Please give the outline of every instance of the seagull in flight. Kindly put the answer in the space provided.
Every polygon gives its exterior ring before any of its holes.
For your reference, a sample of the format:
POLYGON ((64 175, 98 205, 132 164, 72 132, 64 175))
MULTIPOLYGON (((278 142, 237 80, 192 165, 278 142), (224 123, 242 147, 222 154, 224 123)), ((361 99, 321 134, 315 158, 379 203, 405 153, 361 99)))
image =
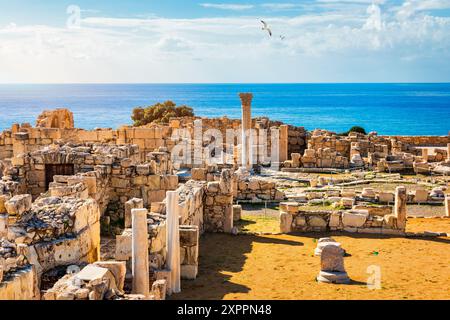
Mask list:
POLYGON ((281 35, 280 34, 280 39, 283 40, 285 39, 285 36, 281 35))
POLYGON ((272 36, 272 32, 268 25, 265 21, 261 20, 261 22, 263 25, 263 26, 262 30, 268 31, 269 35, 272 36))

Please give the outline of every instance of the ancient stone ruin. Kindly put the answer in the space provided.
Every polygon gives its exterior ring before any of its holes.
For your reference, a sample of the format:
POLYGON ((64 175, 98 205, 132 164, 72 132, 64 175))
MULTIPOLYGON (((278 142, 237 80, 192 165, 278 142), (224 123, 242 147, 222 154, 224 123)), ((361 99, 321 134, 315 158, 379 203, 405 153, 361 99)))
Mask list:
MULTIPOLYGON (((341 232, 406 236, 407 204, 445 204, 446 216, 450 218, 450 199, 445 186, 428 185, 410 190, 406 180, 398 179, 399 185, 394 192, 367 186, 360 190, 350 188, 366 182, 364 178, 348 181, 323 176, 308 179, 307 186, 300 192, 292 194, 277 178, 281 175, 293 179, 297 173, 346 173, 381 175, 399 173, 438 175, 450 173, 450 137, 394 137, 354 133, 344 136, 324 130, 310 131, 266 118, 251 118, 252 93, 241 94, 242 119, 188 117, 171 119, 168 125, 152 124, 141 127, 124 126, 117 129, 86 130, 75 128, 73 114, 67 109, 44 111, 38 118, 34 127, 29 124, 15 124, 0 134, 0 299, 91 300, 162 300, 183 291, 183 281, 195 281, 199 276, 199 251, 205 233, 239 234, 237 223, 243 216, 243 204, 279 204, 280 233, 311 232, 341 232), (226 136, 228 130, 238 130, 231 142, 222 142, 209 149, 208 145, 213 139, 205 133, 214 128, 226 136), (102 241, 114 242, 113 251, 102 257, 102 241), (327 202, 332 209, 306 210, 307 206, 321 205, 327 202), (255 137, 250 130, 265 130, 265 141, 255 137), (209 158, 212 153, 224 160, 213 164, 209 158), (199 148, 200 152, 188 152, 189 147, 199 148), (175 161, 181 157, 185 162, 175 161)), ((341 244, 328 237, 319 241, 315 254, 321 257, 321 271, 317 279, 321 282, 348 283, 349 279, 344 268, 341 244)))

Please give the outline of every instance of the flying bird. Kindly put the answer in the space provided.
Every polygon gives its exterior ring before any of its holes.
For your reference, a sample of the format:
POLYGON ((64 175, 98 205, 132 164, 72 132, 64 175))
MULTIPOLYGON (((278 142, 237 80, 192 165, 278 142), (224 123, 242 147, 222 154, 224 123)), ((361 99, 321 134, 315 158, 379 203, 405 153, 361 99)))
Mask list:
POLYGON ((272 36, 272 32, 268 25, 265 21, 261 20, 261 22, 263 25, 262 31, 263 30, 264 30, 268 32, 270 36, 272 36))
POLYGON ((285 38, 285 36, 281 35, 279 36, 281 40, 284 40, 285 38))

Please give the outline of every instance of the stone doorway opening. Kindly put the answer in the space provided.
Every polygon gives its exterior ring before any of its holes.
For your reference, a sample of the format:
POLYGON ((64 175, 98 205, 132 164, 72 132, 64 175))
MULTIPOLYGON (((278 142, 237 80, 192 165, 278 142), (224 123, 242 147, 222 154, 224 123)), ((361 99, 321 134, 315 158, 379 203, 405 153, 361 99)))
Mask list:
POLYGON ((45 190, 47 191, 49 188, 49 184, 53 181, 53 177, 56 175, 60 175, 69 176, 74 175, 74 164, 45 164, 45 190))

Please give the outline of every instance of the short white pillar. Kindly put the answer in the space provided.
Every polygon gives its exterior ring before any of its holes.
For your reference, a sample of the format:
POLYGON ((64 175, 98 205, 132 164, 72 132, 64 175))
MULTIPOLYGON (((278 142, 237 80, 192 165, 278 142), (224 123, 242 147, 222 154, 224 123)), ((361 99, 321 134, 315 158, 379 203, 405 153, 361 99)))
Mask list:
POLYGON ((176 293, 181 292, 180 255, 180 247, 179 224, 179 214, 178 193, 175 191, 167 191, 166 195, 167 207, 166 211, 167 221, 167 267, 171 273, 171 292, 176 293))
POLYGON ((134 294, 141 294, 149 297, 149 265, 148 242, 147 209, 131 209, 132 221, 132 274, 133 278, 132 285, 132 290, 134 294))

